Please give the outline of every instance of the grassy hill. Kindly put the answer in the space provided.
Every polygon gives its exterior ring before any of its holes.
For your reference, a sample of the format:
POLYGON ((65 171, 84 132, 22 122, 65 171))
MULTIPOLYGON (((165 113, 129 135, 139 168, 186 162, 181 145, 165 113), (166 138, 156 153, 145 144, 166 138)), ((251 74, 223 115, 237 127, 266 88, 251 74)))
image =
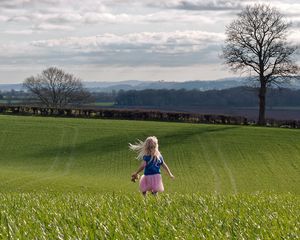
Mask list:
POLYGON ((138 186, 130 181, 130 175, 138 167, 139 163, 135 158, 135 153, 128 151, 128 143, 154 135, 158 137, 161 151, 166 161, 176 177, 174 181, 170 180, 166 175, 163 176, 166 192, 171 193, 175 192, 186 193, 196 192, 207 193, 253 193, 259 191, 271 191, 277 193, 300 193, 300 137, 299 130, 217 125, 204 125, 177 123, 107 120, 76 119, 8 116, 0 116, 1 135, 0 140, 0 191, 28 191, 42 189, 52 189, 66 191, 125 192, 134 192, 138 190, 138 186))
POLYGON ((0 118, 1 129, 0 134, 0 239, 7 239, 300 239, 300 199, 299 195, 300 137, 299 130, 233 126, 131 121, 2 116, 0 118), (130 182, 130 175, 137 167, 139 163, 135 158, 135 153, 128 151, 128 144, 138 138, 143 139, 150 135, 156 135, 159 139, 163 156, 177 178, 173 181, 164 176, 166 192, 155 198, 151 196, 144 199, 138 192, 138 185, 130 182))

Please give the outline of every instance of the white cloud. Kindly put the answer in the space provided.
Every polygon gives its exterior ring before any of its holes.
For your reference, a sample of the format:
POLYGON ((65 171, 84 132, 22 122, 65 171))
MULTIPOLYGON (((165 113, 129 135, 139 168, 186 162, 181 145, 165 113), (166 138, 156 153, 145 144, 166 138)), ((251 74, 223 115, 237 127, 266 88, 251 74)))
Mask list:
POLYGON ((100 23, 116 23, 133 22, 135 17, 131 16, 127 14, 116 14, 106 13, 88 12, 90 13, 85 13, 82 17, 82 23, 93 23, 91 24, 100 23))
POLYGON ((30 16, 14 16, 9 18, 8 17, 7 22, 27 22, 31 21, 31 20, 30 16))
POLYGON ((0 44, 0 61, 4 61, 8 60, 10 63, 16 61, 18 60, 16 59, 28 58, 39 55, 39 53, 35 52, 35 48, 29 44, 25 43, 17 43, 19 44, 11 43, 4 43, 0 44))
POLYGON ((137 50, 144 51, 150 53, 158 53, 175 54, 192 52, 196 52, 208 47, 211 45, 219 44, 225 39, 223 34, 198 31, 185 31, 183 32, 177 31, 175 32, 144 32, 121 35, 111 34, 105 34, 91 37, 87 37, 75 38, 77 37, 59 39, 38 41, 33 41, 31 45, 42 48, 47 48, 64 49, 64 51, 86 52, 97 51, 103 52, 107 51, 112 52, 129 52, 137 50))
MULTIPOLYGON (((220 46, 224 38, 224 34, 196 31, 176 31, 174 32, 147 32, 118 35, 109 33, 90 37, 73 37, 47 40, 33 41, 30 43, 16 44, 4 44, 0 45, 0 64, 43 64, 47 65, 56 64, 73 65, 92 64, 130 66, 143 66, 152 65, 169 67, 182 66, 186 66, 199 63, 208 64, 219 62, 218 54, 220 50, 220 46)), ((14 31, 10 34, 16 34, 14 31)))
POLYGON ((212 1, 194 0, 173 0, 169 1, 159 0, 156 0, 152 1, 148 1, 148 5, 151 6, 165 8, 172 8, 188 10, 206 11, 209 10, 225 10, 240 9, 242 5, 242 1, 232 0, 216 0, 212 1))
MULTIPOLYGON (((221 47, 224 42, 225 36, 223 33, 219 33, 199 31, 176 31, 172 32, 140 32, 120 35, 109 33, 87 37, 72 37, 44 40, 33 41, 28 44, 13 44, 0 46, 0 55, 6 56, 5 61, 28 62, 35 62, 47 64, 57 63, 74 65, 89 64, 115 65, 130 66, 143 66, 151 65, 176 67, 197 64, 214 64, 221 63, 219 56, 221 52, 221 47)), ((296 44, 299 37, 299 32, 294 31, 289 40, 296 44)))
POLYGON ((4 22, 8 21, 9 18, 6 16, 0 15, 0 22, 4 22))
POLYGON ((220 19, 225 16, 219 16, 209 18, 205 16, 199 14, 186 12, 185 14, 180 11, 172 10, 162 11, 141 15, 139 14, 131 14, 123 13, 119 14, 107 13, 101 13, 92 11, 88 12, 75 12, 53 13, 39 13, 41 12, 31 13, 17 14, 10 17, 0 17, 0 21, 7 21, 20 23, 29 22, 35 24, 67 24, 71 25, 80 24, 101 24, 105 23, 120 24, 125 23, 134 24, 157 23, 167 22, 194 23, 212 23, 217 20, 215 19, 222 20, 220 19))
POLYGON ((300 31, 292 31, 289 36, 288 40, 293 44, 300 46, 300 31))
POLYGON ((25 17, 31 18, 32 23, 33 22, 52 23, 60 23, 62 24, 76 22, 74 23, 81 21, 82 17, 79 13, 71 12, 66 12, 68 11, 61 13, 41 13, 39 12, 28 15, 25 17))
POLYGON ((28 35, 33 34, 33 31, 31 30, 8 30, 3 32, 6 34, 17 35, 28 35))
POLYGON ((41 23, 43 24, 39 24, 32 28, 33 30, 42 31, 50 31, 57 30, 70 31, 74 29, 74 27, 65 25, 53 24, 41 23))
MULTIPOLYGON (((0 66, 30 66, 35 64, 39 66, 48 66, 53 64, 78 67, 87 65, 112 67, 112 72, 115 66, 126 71, 132 71, 136 68, 144 68, 141 74, 161 69, 180 69, 184 72, 189 66, 214 64, 220 64, 222 60, 218 58, 224 38, 225 26, 234 19, 243 6, 260 2, 269 3, 279 9, 288 19, 294 23, 289 40, 299 45, 300 33, 300 2, 293 0, 268 0, 264 1, 254 0, 167 0, 87 0, 83 1, 79 0, 0 0, 0 31, 1 35, 0 48, 0 66), (150 68, 145 66, 155 66, 150 68)), ((164 76, 171 72, 161 70, 157 77, 164 76)), ((118 78, 117 73, 114 78, 118 78)))
MULTIPOLYGON (((13 22, 17 24, 26 24, 27 29, 42 31, 61 30, 61 31, 74 29, 79 30, 87 25, 94 24, 106 25, 109 24, 122 25, 126 24, 131 26, 143 24, 149 25, 158 24, 168 24, 181 25, 190 23, 194 26, 201 26, 204 30, 206 25, 228 22, 241 8, 247 4, 252 4, 265 1, 247 0, 249 1, 233 0, 212 0, 208 1, 198 0, 170 0, 166 1, 160 0, 146 0, 142 1, 132 0, 117 0, 105 1, 87 0, 83 3, 78 0, 44 0, 40 1, 36 0, 2 0, 0 3, 0 22, 7 21, 13 22), (62 25, 62 28, 54 27, 54 25, 62 25), (32 25, 41 27, 32 28, 32 25), (139 13, 145 10, 144 14, 139 13), (136 8, 135 11, 130 10, 136 8)), ((285 14, 291 21, 300 16, 300 3, 292 3, 288 1, 269 0, 268 3, 272 4, 285 14)))

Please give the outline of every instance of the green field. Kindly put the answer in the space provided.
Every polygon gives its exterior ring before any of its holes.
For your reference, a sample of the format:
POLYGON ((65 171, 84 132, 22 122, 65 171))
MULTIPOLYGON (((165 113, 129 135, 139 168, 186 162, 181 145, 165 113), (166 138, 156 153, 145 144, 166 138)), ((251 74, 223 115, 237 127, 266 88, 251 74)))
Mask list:
POLYGON ((0 116, 1 133, 0 144, 1 153, 0 158, 0 189, 5 190, 27 190, 49 188, 57 190, 70 190, 74 191, 84 189, 98 191, 117 191, 132 192, 137 191, 137 185, 130 182, 130 175, 140 163, 135 158, 135 153, 128 151, 128 143, 154 135, 158 137, 161 151, 166 161, 176 177, 176 181, 172 181, 163 175, 167 192, 236 193, 246 192, 251 193, 258 191, 273 191, 277 193, 290 192, 300 195, 300 130, 218 125, 204 125, 177 123, 133 121, 54 118, 6 116, 0 116))
POLYGON ((90 103, 86 105, 92 106, 105 107, 111 107, 115 105, 115 102, 93 102, 95 103, 90 103))
POLYGON ((0 196, 1 210, 0 239, 7 239, 133 239, 274 239, 299 239, 300 217, 300 199, 290 194, 275 195, 271 194, 241 195, 228 195, 174 194, 173 195, 165 194, 158 197, 158 199, 152 198, 142 199, 142 196, 131 194, 78 194, 71 193, 63 194, 43 193, 36 194, 16 194, 8 193, 0 196))
POLYGON ((213 239, 220 238, 235 239, 272 238, 299 239, 300 235, 300 133, 298 129, 261 128, 257 127, 194 124, 140 121, 52 118, 9 116, 1 115, 0 162, 0 238, 27 238, 49 239, 57 238, 66 239, 70 238, 127 239, 195 239, 195 237, 213 239), (173 182, 163 173, 163 178, 166 192, 156 199, 150 197, 144 200, 138 193, 138 184, 130 182, 130 175, 139 165, 135 153, 128 151, 128 143, 153 135, 158 137, 162 154, 176 178, 173 182))

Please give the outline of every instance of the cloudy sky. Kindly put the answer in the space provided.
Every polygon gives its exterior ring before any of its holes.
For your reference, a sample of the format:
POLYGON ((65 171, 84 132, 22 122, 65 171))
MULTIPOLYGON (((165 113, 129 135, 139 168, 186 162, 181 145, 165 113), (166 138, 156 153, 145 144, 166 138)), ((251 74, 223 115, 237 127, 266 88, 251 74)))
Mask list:
POLYGON ((0 83, 12 83, 21 82, 27 77, 37 74, 47 67, 56 66, 76 75, 86 81, 113 81, 137 79, 142 80, 160 80, 173 81, 196 80, 209 80, 235 76, 223 64, 219 57, 224 39, 225 26, 231 22, 246 4, 254 4, 258 2, 264 2, 276 7, 293 23, 289 40, 298 44, 300 40, 300 0, 270 0, 266 1, 244 0, 109 0, 0 0, 0 83))

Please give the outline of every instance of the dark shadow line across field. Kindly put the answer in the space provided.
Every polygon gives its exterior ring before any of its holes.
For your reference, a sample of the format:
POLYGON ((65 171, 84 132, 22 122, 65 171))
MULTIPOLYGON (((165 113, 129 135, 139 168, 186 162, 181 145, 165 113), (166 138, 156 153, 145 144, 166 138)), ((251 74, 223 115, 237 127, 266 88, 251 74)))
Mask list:
MULTIPOLYGON (((99 155, 110 155, 113 153, 121 151, 128 151, 128 142, 134 142, 138 138, 136 134, 130 140, 128 134, 123 132, 120 136, 116 135, 103 136, 92 140, 76 143, 71 144, 66 146, 61 146, 59 139, 57 146, 53 147, 46 148, 33 152, 29 153, 26 157, 38 159, 44 158, 45 159, 56 159, 59 152, 61 163, 66 163, 74 150, 76 151, 76 153, 84 156, 99 155)), ((198 126, 195 128, 185 128, 178 131, 174 127, 174 133, 169 133, 165 135, 158 135, 161 142, 163 142, 163 147, 166 148, 171 145, 177 144, 181 144, 191 139, 195 136, 217 132, 223 132, 237 128, 235 126, 229 127, 203 127, 199 128, 198 126)), ((144 130, 141 134, 141 138, 146 136, 144 130)), ((80 131, 78 134, 78 139, 80 139, 80 131)), ((75 158, 77 156, 72 156, 75 158)), ((69 136, 65 136, 66 138, 69 136)))
POLYGON ((180 131, 176 131, 175 133, 171 134, 162 135, 160 136, 160 140, 163 141, 164 147, 164 148, 172 144, 180 144, 186 141, 187 141, 195 136, 198 136, 206 134, 218 132, 222 132, 230 130, 237 128, 238 127, 233 126, 227 127, 210 127, 203 126, 205 127, 197 128, 192 128, 184 129, 180 131), (173 137, 176 136, 176 138, 173 137))
MULTIPOLYGON (((128 149, 128 142, 126 138, 124 138, 124 144, 120 144, 120 140, 123 140, 121 136, 116 143, 116 136, 110 135, 112 136, 108 136, 95 139, 79 143, 73 143, 66 146, 61 146, 59 143, 57 146, 43 149, 38 151, 29 153, 27 157, 40 159, 41 158, 45 158, 52 159, 56 157, 59 152, 60 154, 60 160, 64 161, 68 161, 69 156, 74 150, 81 155, 91 155, 100 154, 98 155, 108 154, 112 152, 119 151, 123 149, 128 149)), ((80 132, 78 137, 80 139, 80 132)))

